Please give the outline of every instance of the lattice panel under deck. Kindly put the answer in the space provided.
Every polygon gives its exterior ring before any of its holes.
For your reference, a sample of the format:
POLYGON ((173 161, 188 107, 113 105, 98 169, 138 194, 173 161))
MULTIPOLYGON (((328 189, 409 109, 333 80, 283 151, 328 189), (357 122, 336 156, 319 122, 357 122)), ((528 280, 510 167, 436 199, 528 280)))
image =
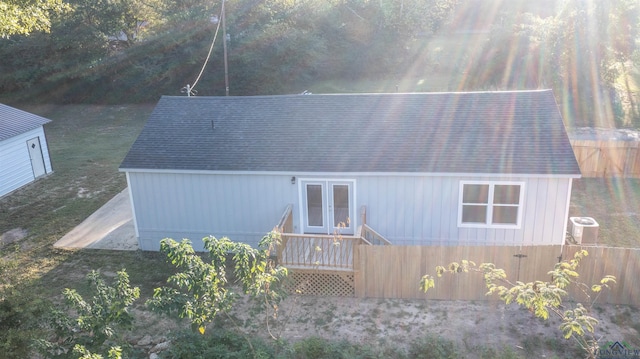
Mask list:
POLYGON ((291 271, 289 274, 289 280, 288 289, 289 293, 293 294, 325 296, 351 297, 355 297, 355 292, 354 277, 353 273, 323 273, 299 271, 291 271))

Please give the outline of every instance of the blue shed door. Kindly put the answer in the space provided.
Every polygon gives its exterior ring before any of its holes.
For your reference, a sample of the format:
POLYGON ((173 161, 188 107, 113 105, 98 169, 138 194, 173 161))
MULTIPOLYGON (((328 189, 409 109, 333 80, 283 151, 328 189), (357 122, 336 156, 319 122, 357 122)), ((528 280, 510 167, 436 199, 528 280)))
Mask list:
POLYGON ((304 233, 325 234, 332 234, 336 233, 347 234, 353 234, 355 214, 354 207, 353 181, 315 180, 301 180, 301 203, 303 227, 304 233))

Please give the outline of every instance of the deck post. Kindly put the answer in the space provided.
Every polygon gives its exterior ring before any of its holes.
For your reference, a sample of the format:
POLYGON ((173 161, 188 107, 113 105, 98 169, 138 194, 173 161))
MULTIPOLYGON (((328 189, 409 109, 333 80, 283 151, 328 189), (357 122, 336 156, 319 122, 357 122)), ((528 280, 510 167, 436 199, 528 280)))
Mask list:
POLYGON ((362 205, 360 209, 360 217, 361 225, 365 225, 366 223, 366 206, 362 205))
POLYGON ((356 298, 365 298, 364 283, 365 278, 361 269, 363 267, 360 261, 360 248, 363 244, 358 244, 353 246, 353 262, 354 284, 354 294, 356 298))

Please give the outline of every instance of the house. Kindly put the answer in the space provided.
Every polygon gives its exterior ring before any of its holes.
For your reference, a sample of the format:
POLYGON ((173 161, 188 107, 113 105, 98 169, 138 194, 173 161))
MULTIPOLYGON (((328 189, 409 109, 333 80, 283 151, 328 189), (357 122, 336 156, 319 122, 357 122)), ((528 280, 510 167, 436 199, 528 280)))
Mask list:
POLYGON ((572 183, 581 174, 551 90, 528 91, 443 93, 345 94, 236 97, 162 97, 119 168, 126 173, 140 249, 158 251, 161 238, 191 238, 196 249, 203 248, 200 239, 207 235, 222 236, 254 245, 281 220, 286 210, 290 233, 315 235, 339 233, 354 237, 365 224, 391 244, 414 245, 532 245, 564 243, 572 183))
POLYGON ((50 122, 50 120, 0 103, 0 196, 3 196, 53 171, 51 164, 43 125, 50 122))

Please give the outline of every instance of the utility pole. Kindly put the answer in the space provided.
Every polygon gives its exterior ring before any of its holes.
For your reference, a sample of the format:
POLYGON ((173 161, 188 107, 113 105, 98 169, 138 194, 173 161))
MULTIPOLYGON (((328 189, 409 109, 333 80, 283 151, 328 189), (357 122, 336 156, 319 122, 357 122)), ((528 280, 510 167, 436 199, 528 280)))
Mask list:
POLYGON ((227 50, 227 36, 226 32, 225 13, 225 0, 222 0, 222 10, 221 12, 223 32, 223 43, 224 65, 225 88, 225 96, 229 96, 229 84, 228 73, 227 50))

